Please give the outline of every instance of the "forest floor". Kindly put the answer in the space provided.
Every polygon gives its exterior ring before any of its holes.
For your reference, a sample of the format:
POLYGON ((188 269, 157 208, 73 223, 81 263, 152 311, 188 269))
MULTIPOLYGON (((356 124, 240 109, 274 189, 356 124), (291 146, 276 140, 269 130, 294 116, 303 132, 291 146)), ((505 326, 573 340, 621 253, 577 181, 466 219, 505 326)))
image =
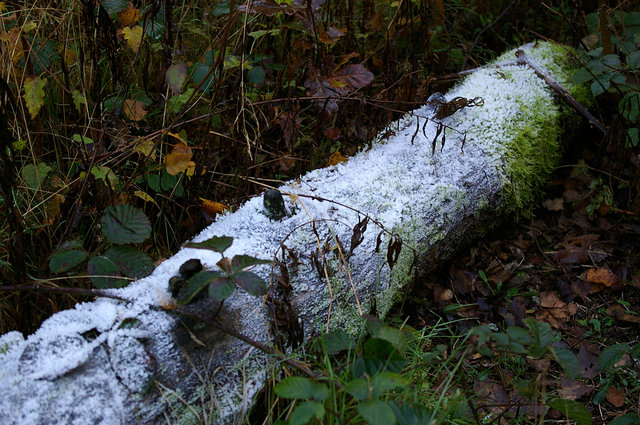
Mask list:
MULTIPOLYGON (((538 208, 503 226, 480 240, 416 285, 402 308, 411 325, 419 329, 443 320, 455 323, 455 333, 460 334, 479 324, 490 324, 501 329, 514 325, 525 327, 523 320, 528 317, 550 324, 553 330, 560 332, 561 340, 556 343, 576 353, 580 374, 575 380, 563 375, 560 368, 548 360, 527 358, 514 361, 514 356, 470 359, 465 367, 471 380, 466 382, 487 412, 493 412, 499 423, 512 423, 518 415, 527 412, 530 419, 536 416, 535 399, 516 383, 534 379, 537 392, 556 392, 563 398, 579 402, 591 412, 593 423, 608 423, 620 416, 619 423, 634 423, 640 408, 640 366, 637 353, 640 345, 640 222, 636 195, 623 187, 635 186, 598 168, 628 170, 638 161, 617 160, 602 147, 583 145, 580 150, 565 158, 566 165, 558 167, 538 208), (614 355, 613 364, 603 367, 603 351, 614 355)), ((629 175, 636 176, 639 168, 635 168, 629 175)))

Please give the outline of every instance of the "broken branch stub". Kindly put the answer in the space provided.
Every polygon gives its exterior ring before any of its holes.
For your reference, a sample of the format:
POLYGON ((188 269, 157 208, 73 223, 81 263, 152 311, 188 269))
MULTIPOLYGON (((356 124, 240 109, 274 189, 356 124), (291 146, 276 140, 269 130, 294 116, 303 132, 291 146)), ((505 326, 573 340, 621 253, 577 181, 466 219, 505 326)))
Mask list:
MULTIPOLYGON (((268 378, 270 357, 256 347, 272 346, 274 332, 284 339, 283 346, 299 344, 315 332, 339 328, 356 335, 362 325, 360 311, 367 313, 374 307, 383 316, 415 275, 450 257, 465 243, 496 225, 503 216, 531 204, 560 157, 559 139, 581 119, 569 107, 555 101, 550 88, 530 67, 515 63, 515 49, 498 58, 495 64, 472 73, 442 99, 455 107, 437 117, 436 105, 426 105, 389 126, 371 148, 338 165, 313 171, 279 189, 296 202, 283 204, 286 211, 278 221, 268 218, 261 197, 253 198, 236 211, 222 216, 149 276, 112 293, 129 302, 102 298, 56 314, 43 323, 37 332, 27 337, 13 331, 0 337, 0 424, 88 423, 191 423, 215 416, 215 423, 239 422, 268 378), (250 270, 268 282, 274 269, 266 302, 239 287, 220 304, 204 297, 186 306, 196 314, 213 316, 217 326, 204 326, 192 315, 184 318, 170 312, 176 303, 169 292, 169 281, 188 260, 198 259, 206 271, 216 271, 223 254, 228 259, 240 254, 274 261, 274 265, 258 264, 250 270), (203 242, 216 236, 214 250, 203 242), (233 243, 219 246, 224 236, 233 238, 233 243), (436 134, 442 143, 439 149, 434 149, 436 134), (462 99, 472 100, 475 106, 463 105, 462 99), (220 329, 234 330, 235 337, 220 329)), ((583 105, 589 93, 588 88, 571 84, 574 68, 564 47, 538 42, 520 48, 583 105)))

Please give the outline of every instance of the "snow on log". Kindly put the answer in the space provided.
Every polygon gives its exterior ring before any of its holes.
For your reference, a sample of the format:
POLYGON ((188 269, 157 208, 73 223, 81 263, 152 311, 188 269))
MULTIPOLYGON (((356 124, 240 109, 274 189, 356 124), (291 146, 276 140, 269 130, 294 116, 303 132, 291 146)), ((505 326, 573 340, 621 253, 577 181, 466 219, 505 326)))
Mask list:
MULTIPOLYGON (((234 212, 221 217, 193 240, 198 243, 214 236, 233 236, 233 244, 224 254, 229 257, 240 254, 278 261, 275 266, 261 265, 252 270, 270 283, 270 297, 258 298, 238 289, 222 305, 206 297, 188 307, 201 314, 215 315, 215 321, 259 343, 270 345, 276 332, 284 345, 295 346, 316 331, 339 328, 355 333, 361 328, 361 313, 385 314, 415 275, 433 268, 469 241, 494 226, 505 215, 530 204, 560 158, 560 141, 580 120, 528 66, 516 63, 515 49, 499 57, 492 65, 476 70, 445 96, 435 96, 430 103, 390 125, 370 147, 340 165, 316 170, 280 188, 285 193, 286 215, 280 220, 272 220, 265 211, 262 197, 253 198, 234 212)), ((274 359, 252 346, 213 327, 163 308, 174 303, 168 290, 169 280, 188 259, 199 259, 207 269, 215 270, 221 254, 203 249, 183 248, 147 277, 112 293, 130 301, 102 298, 53 315, 30 337, 11 331, 0 338, 0 424, 235 423, 246 413, 264 383, 274 359)), ((544 42, 520 47, 524 52, 580 101, 586 102, 588 90, 570 83, 574 67, 565 48, 544 42)))

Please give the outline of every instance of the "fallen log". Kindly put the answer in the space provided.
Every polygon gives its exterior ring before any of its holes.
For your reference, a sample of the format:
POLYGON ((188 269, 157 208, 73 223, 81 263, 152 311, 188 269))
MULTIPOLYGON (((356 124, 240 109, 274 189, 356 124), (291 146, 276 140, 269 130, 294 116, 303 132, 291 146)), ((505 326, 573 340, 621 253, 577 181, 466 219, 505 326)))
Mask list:
MULTIPOLYGON (((253 198, 235 212, 223 216, 194 239, 194 243, 216 236, 234 237, 226 256, 243 254, 277 260, 273 266, 257 265, 252 271, 270 282, 269 295, 260 299, 238 289, 222 304, 206 297, 187 307, 186 315, 173 313, 169 281, 186 261, 198 258, 207 269, 215 269, 222 255, 213 251, 186 247, 158 266, 150 276, 111 293, 120 299, 101 298, 53 315, 30 337, 13 331, 0 337, 0 422, 4 424, 231 423, 240 421, 266 381, 273 356, 256 347, 271 347, 276 339, 286 350, 301 344, 315 332, 338 328, 357 334, 361 326, 361 314, 373 312, 383 317, 415 276, 432 269, 471 240, 495 226, 501 218, 531 204, 561 156, 560 140, 576 128, 580 118, 566 105, 556 101, 552 90, 528 65, 516 62, 515 49, 470 75, 445 96, 434 96, 428 104, 389 126, 370 147, 344 163, 314 171, 280 188, 285 195, 285 214, 281 218, 267 212, 260 197, 253 198), (202 325, 195 317, 207 316, 209 325, 202 325), (242 335, 231 336, 223 327, 242 335)), ((546 42, 520 48, 582 104, 588 101, 588 89, 570 83, 575 66, 565 48, 546 42)))

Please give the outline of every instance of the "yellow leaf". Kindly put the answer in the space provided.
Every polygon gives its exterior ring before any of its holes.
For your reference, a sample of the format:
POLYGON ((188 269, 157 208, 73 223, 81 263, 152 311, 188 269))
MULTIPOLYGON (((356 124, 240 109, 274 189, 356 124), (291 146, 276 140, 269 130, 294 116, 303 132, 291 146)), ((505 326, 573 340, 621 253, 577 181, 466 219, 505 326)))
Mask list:
POLYGON ((0 1, 0 12, 2 12, 6 10, 6 5, 4 1, 0 1))
POLYGON ((329 158, 326 164, 326 167, 331 166, 348 161, 348 159, 343 156, 339 151, 335 151, 329 158))
POLYGON ((56 193, 58 194, 54 194, 49 203, 46 221, 45 219, 45 224, 49 225, 53 224, 55 219, 60 213, 60 208, 62 203, 64 202, 65 198, 62 194, 56 193))
POLYGON ((24 23, 22 27, 22 31, 25 33, 29 33, 30 32, 37 27, 37 24, 34 22, 29 21, 25 23, 24 23))
POLYGON ((149 195, 145 192, 140 190, 136 190, 135 192, 134 190, 134 195, 140 198, 146 202, 151 202, 156 205, 157 205, 156 201, 149 195))
POLYGON ((155 144, 152 140, 145 138, 139 138, 133 150, 139 154, 144 157, 149 157, 152 161, 156 159, 156 154, 154 150, 155 148, 155 144))
POLYGON ((131 28, 127 27, 122 29, 122 32, 127 43, 130 48, 135 52, 137 52, 139 48, 142 41, 143 35, 143 30, 141 26, 137 25, 131 28))
POLYGON ((24 83, 24 90, 25 92, 23 97, 32 118, 36 117, 39 111, 44 104, 44 94, 45 96, 44 88, 47 82, 46 78, 35 77, 30 79, 24 83))
POLYGON ((67 66, 76 62, 76 55, 75 51, 69 48, 65 48, 61 52, 67 66))
POLYGON ((194 167, 195 163, 191 160, 193 153, 190 147, 182 143, 180 143, 175 146, 173 151, 165 157, 165 162, 167 173, 171 175, 175 175, 186 170, 190 167, 194 167))
POLYGON ((120 21, 124 27, 130 27, 138 23, 141 18, 141 14, 139 9, 135 8, 130 1, 127 8, 118 13, 118 18, 119 16, 120 21))
POLYGON ((218 214, 225 211, 230 210, 229 206, 215 201, 211 201, 204 198, 199 198, 202 202, 201 207, 204 213, 211 217, 213 217, 218 214))
POLYGON ((145 118, 147 112, 144 108, 144 104, 137 100, 131 99, 125 99, 123 106, 123 111, 125 115, 129 120, 134 121, 139 121, 145 118))

